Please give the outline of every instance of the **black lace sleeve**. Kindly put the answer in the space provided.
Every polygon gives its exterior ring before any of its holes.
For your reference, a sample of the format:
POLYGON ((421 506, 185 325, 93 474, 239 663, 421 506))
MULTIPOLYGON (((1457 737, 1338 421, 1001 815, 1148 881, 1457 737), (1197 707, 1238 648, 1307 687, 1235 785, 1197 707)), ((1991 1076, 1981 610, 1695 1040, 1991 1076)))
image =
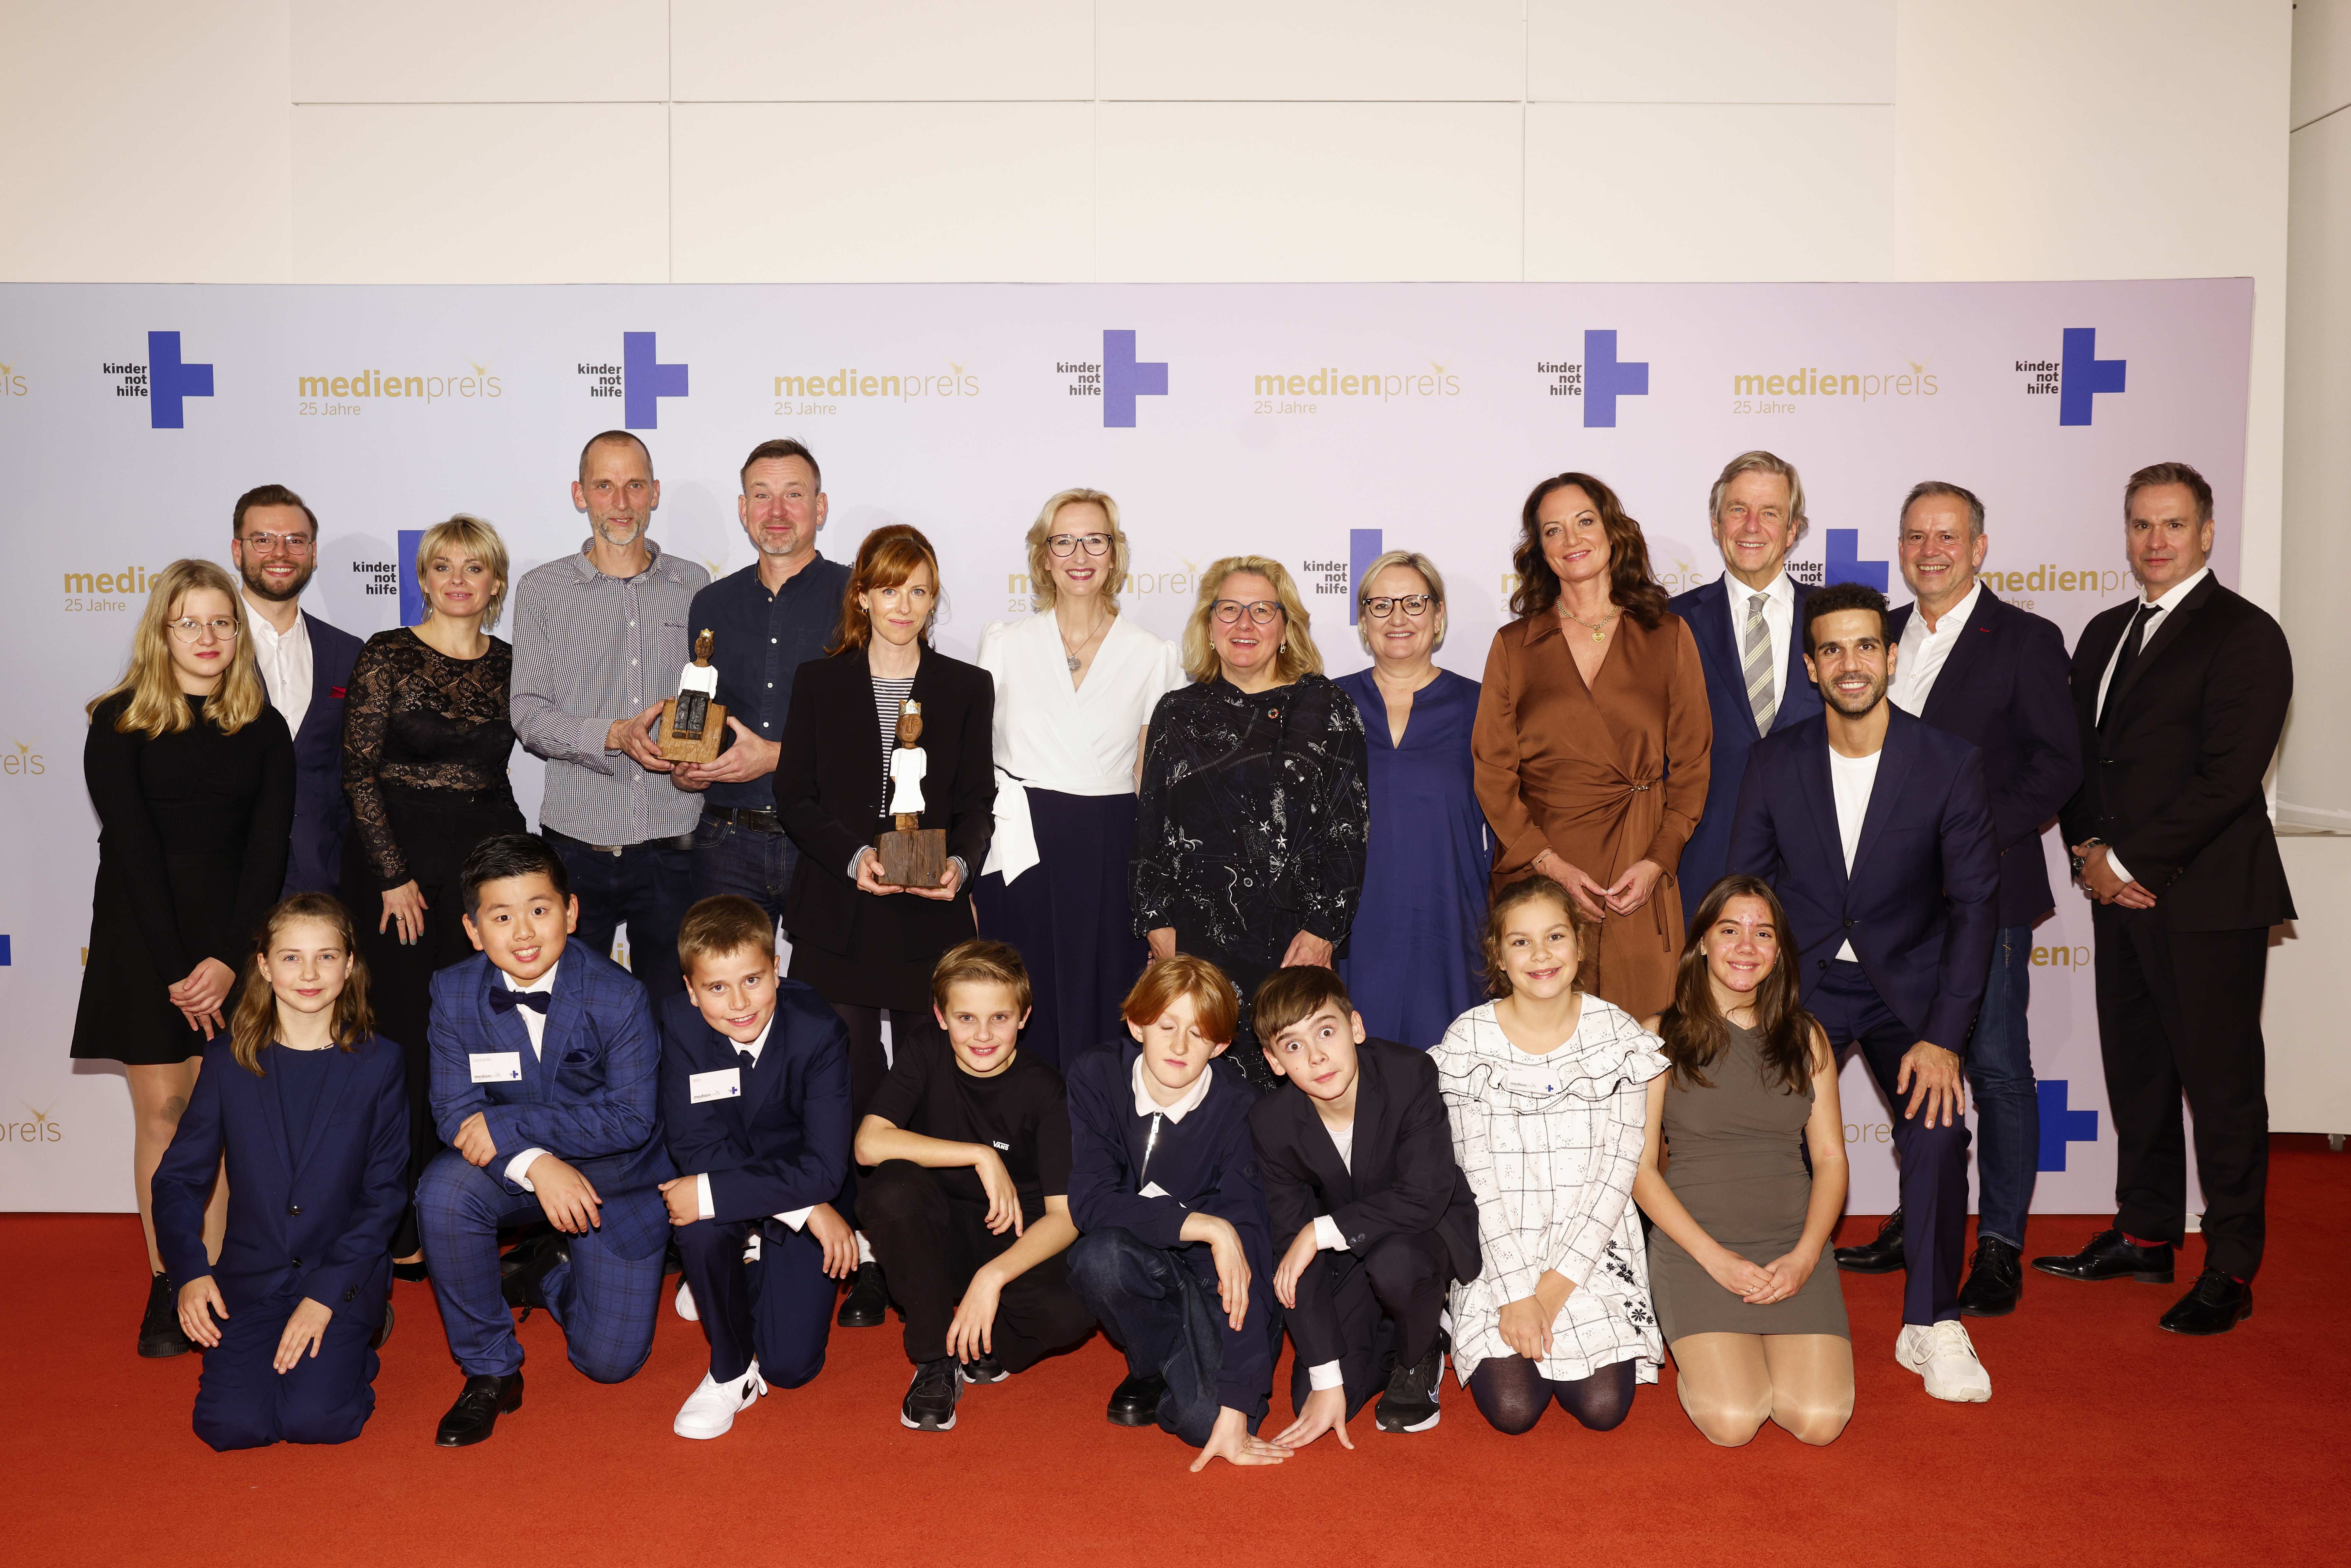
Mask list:
POLYGON ((356 657, 347 686, 343 743, 343 779, 351 813, 381 889, 396 888, 411 879, 392 828, 380 785, 385 739, 398 678, 392 641, 402 633, 391 632, 373 636, 356 657))

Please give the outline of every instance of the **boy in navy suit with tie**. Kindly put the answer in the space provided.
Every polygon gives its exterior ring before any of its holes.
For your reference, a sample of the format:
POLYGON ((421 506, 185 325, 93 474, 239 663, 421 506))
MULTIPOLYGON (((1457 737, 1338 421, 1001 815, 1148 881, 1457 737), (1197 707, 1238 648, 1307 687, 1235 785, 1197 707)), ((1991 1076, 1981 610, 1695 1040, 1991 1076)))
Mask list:
POLYGON ((505 833, 478 843, 461 866, 465 928, 478 954, 434 976, 429 1030, 434 1123, 448 1145, 419 1179, 415 1206, 445 1330, 466 1384, 435 1436, 440 1447, 469 1446, 491 1436, 497 1416, 520 1406, 522 1354, 509 1306, 544 1307, 564 1330, 571 1363, 595 1382, 622 1382, 642 1365, 651 1348, 668 1229, 659 1183, 674 1174, 660 1135, 657 1102, 658 1038, 645 988, 632 975, 590 948, 566 945, 579 915, 562 860, 535 835, 505 833), (496 1247, 498 1228, 544 1218, 555 1230, 501 1261, 496 1247))
POLYGON ((682 921, 677 946, 685 989, 661 1003, 661 1100, 664 1137, 680 1175, 661 1184, 693 1301, 710 1344, 709 1368, 673 1424, 679 1437, 715 1439, 772 1385, 794 1389, 813 1378, 824 1364, 837 1278, 847 1278, 856 1265, 855 1236, 827 1199, 841 1187, 851 1149, 847 1030, 812 987, 778 977, 773 924, 747 896, 721 895, 696 902, 682 921))

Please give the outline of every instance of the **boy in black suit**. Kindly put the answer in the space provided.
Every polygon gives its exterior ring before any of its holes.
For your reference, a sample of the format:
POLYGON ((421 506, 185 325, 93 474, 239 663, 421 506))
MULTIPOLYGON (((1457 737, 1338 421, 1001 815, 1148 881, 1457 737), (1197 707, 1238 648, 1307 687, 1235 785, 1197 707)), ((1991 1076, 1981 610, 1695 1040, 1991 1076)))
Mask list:
POLYGON ((1296 1350, 1290 1386, 1296 1418, 1274 1441, 1294 1449, 1332 1430, 1351 1448, 1344 1425, 1383 1384, 1374 1420, 1382 1431, 1417 1432, 1437 1426, 1444 1355, 1438 1323, 1450 1281, 1475 1279, 1480 1265, 1475 1202, 1457 1164, 1435 1066, 1424 1051, 1368 1037, 1340 976, 1325 967, 1291 967, 1278 970, 1259 987, 1252 1013, 1271 1070, 1301 1092, 1276 1091, 1259 1099, 1249 1116, 1275 1239, 1290 1239, 1273 1276, 1296 1350))
POLYGON ((857 1204, 862 1223, 904 1321, 904 1342, 916 1373, 901 1406, 901 1423, 912 1430, 952 1429, 963 1384, 998 1382, 1085 1339, 1093 1320, 1068 1281, 1061 1256, 1078 1237, 1069 1209, 1070 1132, 1062 1080, 1045 1061, 1017 1050, 1033 992, 1018 950, 999 942, 972 939, 947 950, 933 972, 934 1011, 946 1039, 912 1037, 897 1049, 893 1068, 860 1124, 853 1152, 863 1167, 857 1204))
POLYGON ((661 1185, 689 1291, 710 1345, 710 1368, 673 1424, 681 1437, 714 1439, 772 1385, 793 1389, 813 1379, 824 1363, 835 1285, 855 1268, 854 1235, 827 1200, 840 1188, 849 1157, 850 1126, 846 1029, 811 987, 778 977, 773 925, 758 904, 741 895, 720 895, 694 904, 682 921, 677 943, 685 991, 660 1003, 662 1118, 673 1160, 684 1174, 661 1185))

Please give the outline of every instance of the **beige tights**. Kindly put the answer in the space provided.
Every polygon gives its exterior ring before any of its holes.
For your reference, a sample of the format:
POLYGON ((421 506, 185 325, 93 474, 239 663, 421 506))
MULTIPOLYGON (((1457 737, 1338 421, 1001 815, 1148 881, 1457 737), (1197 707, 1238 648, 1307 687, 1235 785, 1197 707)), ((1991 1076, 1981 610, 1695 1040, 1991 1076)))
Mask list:
POLYGON ((1750 1334, 1710 1333, 1685 1336, 1671 1343, 1678 1397, 1693 1422, 1710 1442, 1726 1447, 1744 1446, 1769 1419, 1805 1444, 1826 1445, 1841 1435, 1854 1405, 1854 1371, 1850 1342, 1845 1337, 1825 1334, 1750 1334))

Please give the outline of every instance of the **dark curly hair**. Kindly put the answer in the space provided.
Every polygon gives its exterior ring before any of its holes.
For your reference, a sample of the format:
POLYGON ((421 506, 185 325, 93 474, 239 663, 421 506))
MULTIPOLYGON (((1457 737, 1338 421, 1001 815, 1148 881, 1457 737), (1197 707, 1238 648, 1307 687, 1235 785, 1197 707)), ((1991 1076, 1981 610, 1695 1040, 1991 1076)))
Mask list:
POLYGON ((1544 499, 1555 491, 1571 486, 1583 489, 1600 516, 1610 549, 1610 598, 1619 610, 1647 630, 1656 630, 1667 612, 1668 595, 1655 580, 1641 526, 1625 512, 1618 497, 1606 484, 1587 473, 1568 472, 1544 479, 1531 490, 1521 509, 1521 537, 1513 552, 1513 568, 1519 580, 1509 604, 1512 614, 1522 619, 1552 611, 1562 589, 1544 556, 1538 514, 1544 499))

